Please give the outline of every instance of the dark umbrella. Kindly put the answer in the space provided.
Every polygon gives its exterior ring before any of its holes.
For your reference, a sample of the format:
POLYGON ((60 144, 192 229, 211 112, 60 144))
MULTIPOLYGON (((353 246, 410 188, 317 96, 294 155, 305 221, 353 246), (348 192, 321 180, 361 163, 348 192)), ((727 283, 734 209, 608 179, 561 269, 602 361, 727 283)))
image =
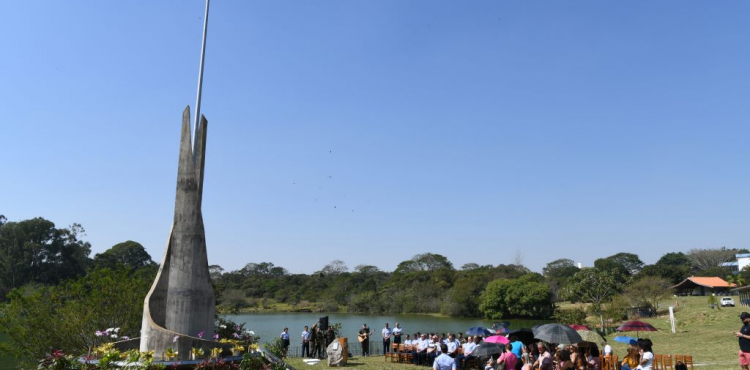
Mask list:
POLYGON ((501 354, 504 350, 505 346, 496 343, 482 342, 471 352, 471 356, 482 357, 487 357, 496 354, 501 354))
POLYGON ((534 334, 532 330, 528 328, 519 328, 511 331, 508 334, 509 337, 514 336, 522 342, 527 345, 530 343, 534 342, 534 334))
POLYGON ((478 335, 482 336, 486 336, 493 335, 494 333, 484 327, 473 327, 469 329, 468 329, 465 334, 467 335, 474 336, 478 335))
POLYGON ((567 344, 573 344, 583 342, 583 340, 579 334, 573 329, 568 326, 552 323, 554 324, 546 324, 539 327, 534 332, 535 338, 548 343, 567 344))
POLYGON ((634 331, 638 334, 639 331, 657 331, 657 329, 651 325, 647 323, 636 320, 626 322, 619 326, 616 330, 619 331, 634 331))

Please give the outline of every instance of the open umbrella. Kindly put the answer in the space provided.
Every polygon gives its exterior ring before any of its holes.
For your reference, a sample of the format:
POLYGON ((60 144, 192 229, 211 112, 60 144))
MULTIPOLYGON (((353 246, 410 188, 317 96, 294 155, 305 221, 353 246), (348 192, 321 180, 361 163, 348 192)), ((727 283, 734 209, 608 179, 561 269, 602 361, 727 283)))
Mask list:
POLYGON ((472 356, 483 357, 491 356, 491 355, 503 353, 505 346, 495 343, 481 342, 471 353, 472 356))
POLYGON ((588 330, 577 330, 577 333, 580 335, 584 342, 588 342, 593 343, 600 345, 606 343, 606 340, 603 338, 596 332, 588 330))
POLYGON ((508 327, 502 326, 498 326, 495 330, 495 334, 506 334, 510 332, 510 330, 508 327))
POLYGON ((534 332, 535 338, 549 343, 568 344, 573 344, 583 342, 583 340, 577 332, 568 326, 554 323, 552 324, 547 324, 539 326, 534 332))
POLYGON ((622 343, 624 343, 633 345, 637 343, 637 339, 635 338, 630 337, 626 336, 616 336, 613 340, 622 343))
POLYGON ((639 331, 657 331, 657 329, 651 325, 647 323, 636 320, 626 322, 619 326, 616 330, 619 331, 634 331, 638 334, 639 331))
POLYGON ((532 330, 528 328, 519 328, 517 329, 511 330, 508 334, 509 337, 515 337, 526 345, 530 343, 534 342, 534 335, 532 330))
POLYGON ((590 328, 584 325, 576 324, 572 324, 568 326, 572 327, 571 328, 577 331, 582 330, 591 330, 590 328))
POLYGON ((493 334, 491 331, 484 327, 471 327, 473 328, 468 329, 465 334, 467 335, 474 336, 478 335, 483 336, 489 336, 493 334))
POLYGON ((502 345, 506 345, 509 343, 509 339, 504 336, 500 335, 493 335, 495 336, 490 336, 484 339, 484 342, 502 344, 502 345))

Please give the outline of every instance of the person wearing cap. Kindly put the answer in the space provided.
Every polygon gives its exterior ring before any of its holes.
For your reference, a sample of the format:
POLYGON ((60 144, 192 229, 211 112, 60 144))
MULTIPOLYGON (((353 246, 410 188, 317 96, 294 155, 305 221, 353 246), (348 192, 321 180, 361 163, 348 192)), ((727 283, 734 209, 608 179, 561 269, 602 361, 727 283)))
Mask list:
POLYGON ((740 348, 738 353, 740 365, 743 370, 747 370, 750 365, 750 313, 746 312, 741 312, 740 318, 743 323, 743 325, 739 332, 735 332, 735 336, 739 339, 739 346, 740 348))

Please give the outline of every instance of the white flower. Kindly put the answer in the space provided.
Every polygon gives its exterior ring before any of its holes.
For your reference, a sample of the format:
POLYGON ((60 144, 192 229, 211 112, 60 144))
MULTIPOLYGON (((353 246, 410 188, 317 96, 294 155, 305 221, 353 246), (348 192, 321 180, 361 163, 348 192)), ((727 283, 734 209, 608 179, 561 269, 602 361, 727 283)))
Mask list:
POLYGON ((128 340, 131 339, 127 336, 122 336, 121 339, 126 340, 128 340))
POLYGON ((115 331, 114 328, 110 328, 106 329, 106 332, 111 332, 115 331))
POLYGON ((117 334, 113 334, 109 336, 112 338, 116 338, 119 336, 117 334))
POLYGON ((115 328, 113 331, 116 333, 118 333, 120 329, 119 327, 115 328))
POLYGON ((226 325, 222 325, 224 324, 220 325, 220 328, 225 329, 226 327, 226 325))
POLYGON ((104 332, 98 331, 96 331, 95 334, 97 337, 104 335, 104 332))
POLYGON ((250 336, 251 335, 255 335, 254 331, 249 331, 250 336))

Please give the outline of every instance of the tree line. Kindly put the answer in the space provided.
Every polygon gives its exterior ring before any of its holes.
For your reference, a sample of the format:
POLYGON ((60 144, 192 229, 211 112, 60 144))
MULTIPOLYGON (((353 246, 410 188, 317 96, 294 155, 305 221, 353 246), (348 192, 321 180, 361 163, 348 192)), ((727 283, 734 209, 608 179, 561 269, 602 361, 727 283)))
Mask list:
MULTIPOLYGON (((445 255, 430 253, 418 254, 398 264, 394 272, 384 271, 373 265, 359 265, 351 269, 342 261, 336 259, 312 274, 291 274, 284 268, 269 262, 252 262, 237 270, 227 271, 217 265, 210 266, 211 277, 216 291, 218 307, 222 312, 238 312, 269 309, 293 311, 335 311, 378 314, 399 313, 437 313, 458 317, 485 317, 495 319, 517 317, 540 318, 580 316, 581 312, 562 312, 556 309, 556 302, 561 300, 590 303, 588 314, 596 315, 604 322, 605 316, 618 315, 624 312, 610 312, 616 307, 635 307, 654 311, 658 309, 658 301, 669 292, 669 287, 692 275, 724 277, 740 284, 750 280, 750 271, 735 274, 721 263, 734 261, 734 254, 749 251, 724 248, 708 248, 666 253, 655 264, 645 265, 636 254, 624 252, 595 260, 594 267, 579 269, 571 259, 559 259, 548 263, 539 274, 522 265, 519 258, 514 264, 484 265, 469 263, 456 268, 445 255)), ((41 217, 13 222, 0 215, 0 300, 13 289, 53 286, 85 277, 93 271, 104 269, 138 271, 144 294, 150 284, 143 276, 153 276, 158 266, 140 243, 126 240, 90 258, 91 245, 83 239, 85 232, 81 225, 75 224, 65 228, 57 228, 54 223, 41 217)))

